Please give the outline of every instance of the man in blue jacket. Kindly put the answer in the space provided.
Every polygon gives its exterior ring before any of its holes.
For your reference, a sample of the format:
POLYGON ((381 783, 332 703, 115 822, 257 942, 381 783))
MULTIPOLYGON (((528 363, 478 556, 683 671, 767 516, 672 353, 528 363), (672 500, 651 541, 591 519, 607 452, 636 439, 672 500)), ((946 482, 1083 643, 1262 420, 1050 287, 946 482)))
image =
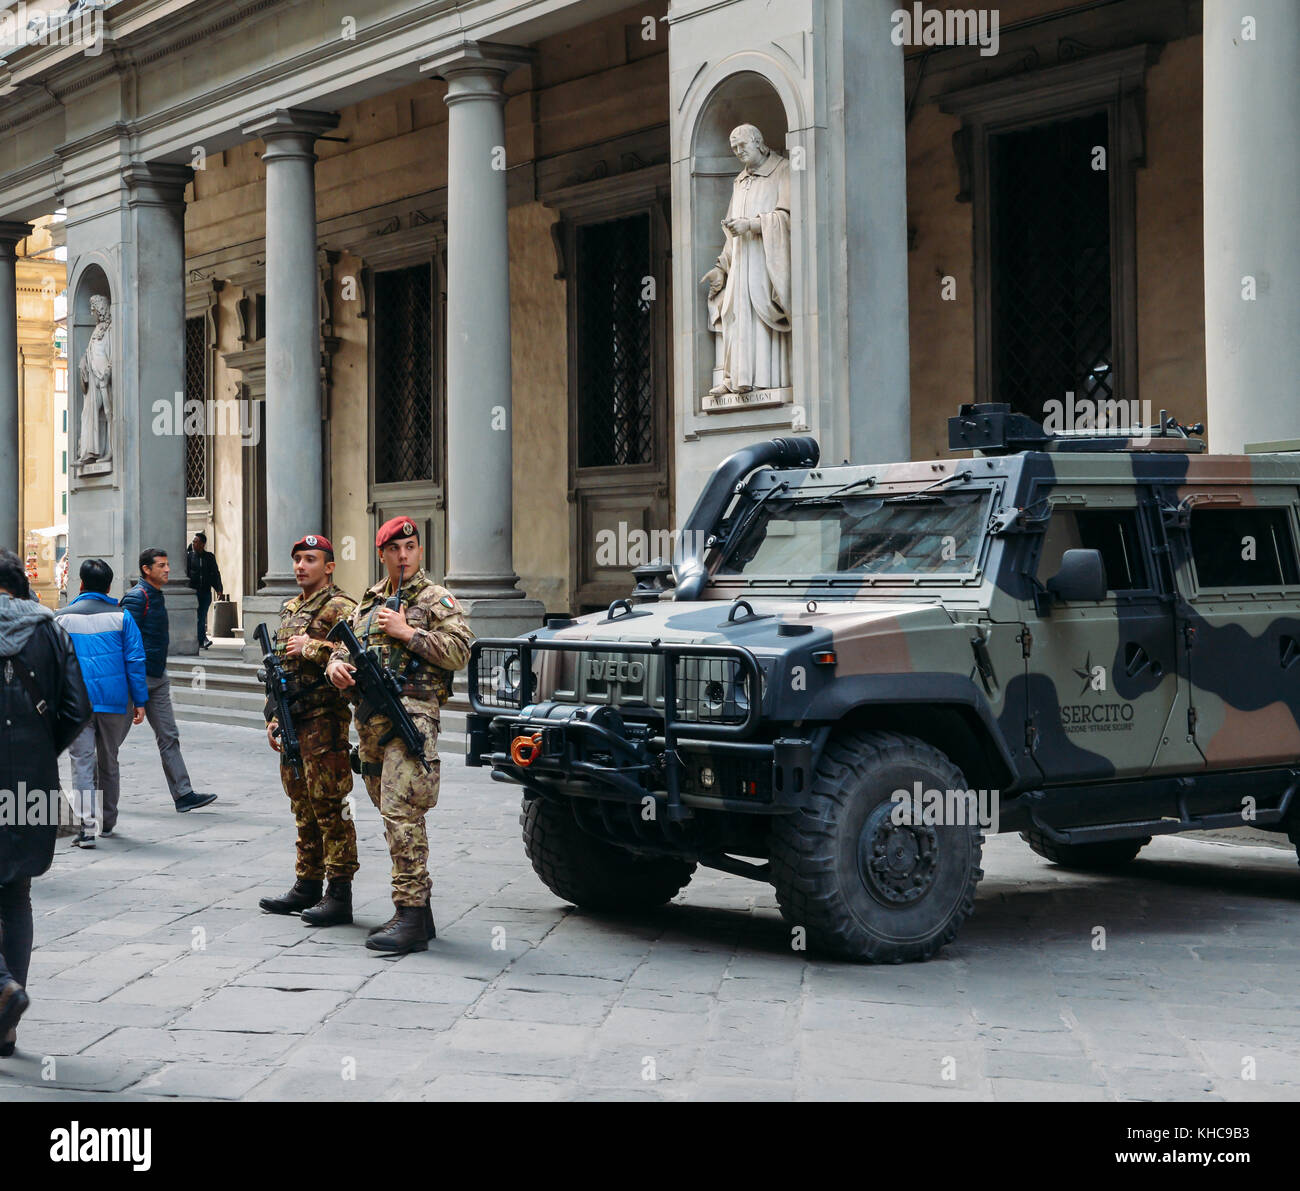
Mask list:
POLYGON ((142 723, 149 698, 143 641, 134 620, 107 594, 114 576, 110 565, 99 559, 85 559, 80 568, 81 594, 56 615, 71 638, 95 714, 69 746, 80 829, 73 846, 94 848, 97 826, 103 835, 111 835, 117 822, 120 785, 118 751, 132 724, 142 723), (96 790, 102 793, 102 822, 93 801, 96 790))
POLYGON ((216 794, 195 792, 181 754, 178 730, 172 705, 166 667, 169 639, 169 626, 163 589, 170 575, 170 564, 166 552, 156 547, 148 547, 141 552, 139 559, 141 579, 122 599, 121 605, 130 614, 138 628, 143 642, 148 698, 146 715, 155 735, 168 785, 177 811, 183 813, 209 804, 216 800, 216 794))

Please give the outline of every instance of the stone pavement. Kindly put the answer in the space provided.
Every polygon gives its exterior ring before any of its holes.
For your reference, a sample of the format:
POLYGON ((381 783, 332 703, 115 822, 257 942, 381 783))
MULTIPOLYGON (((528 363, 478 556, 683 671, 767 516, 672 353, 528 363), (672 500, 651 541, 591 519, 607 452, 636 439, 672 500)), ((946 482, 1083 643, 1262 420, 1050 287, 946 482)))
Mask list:
POLYGON ((1124 877, 1069 874, 1036 857, 1014 835, 989 841, 976 912, 954 944, 929 964, 877 968, 818 961, 793 950, 769 887, 704 869, 671 907, 624 922, 566 907, 535 879, 519 843, 517 792, 447 756, 441 804, 430 816, 438 939, 427 953, 388 960, 363 950, 364 930, 391 914, 381 823, 357 784, 361 870, 354 927, 315 929, 258 911, 257 898, 292 881, 292 822, 265 739, 253 729, 185 724, 182 744, 197 787, 221 793, 215 809, 178 817, 169 806, 150 733, 136 729, 124 748, 121 835, 84 854, 62 839, 52 871, 34 884, 37 947, 17 1056, 0 1062, 0 1099, 218 1098, 223 1099, 611 1099, 1282 1100, 1300 1098, 1300 941, 1296 933, 1300 878, 1293 849, 1180 838, 1157 839, 1124 877))

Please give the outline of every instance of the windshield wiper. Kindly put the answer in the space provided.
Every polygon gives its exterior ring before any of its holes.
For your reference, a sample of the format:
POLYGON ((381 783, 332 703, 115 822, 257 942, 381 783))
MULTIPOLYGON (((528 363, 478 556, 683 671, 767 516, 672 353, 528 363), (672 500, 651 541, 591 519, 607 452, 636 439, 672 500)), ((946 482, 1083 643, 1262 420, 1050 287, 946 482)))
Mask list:
MULTIPOLYGON (((924 488, 912 493, 905 493, 884 498, 891 500, 905 500, 920 496, 940 486, 956 481, 967 482, 973 478, 973 474, 967 469, 942 478, 924 488)), ((814 499, 825 500, 834 498, 861 486, 874 486, 877 482, 876 476, 870 476, 849 483, 824 496, 816 495, 814 499)))
POLYGON ((862 486, 874 486, 877 482, 876 476, 868 476, 861 479, 846 484, 823 497, 819 497, 816 499, 829 499, 862 486))
POLYGON ((968 482, 973 478, 973 474, 968 470, 956 472, 949 476, 941 478, 928 486, 915 492, 902 494, 890 499, 899 500, 908 500, 918 498, 938 487, 955 481, 968 482))

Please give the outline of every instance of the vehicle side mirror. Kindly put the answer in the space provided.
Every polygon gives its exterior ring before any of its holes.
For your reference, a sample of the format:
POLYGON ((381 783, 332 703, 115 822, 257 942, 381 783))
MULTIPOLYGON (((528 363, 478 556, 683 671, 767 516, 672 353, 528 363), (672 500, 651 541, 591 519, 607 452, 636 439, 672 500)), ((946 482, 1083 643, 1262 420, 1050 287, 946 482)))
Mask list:
POLYGON ((1074 548, 1064 551, 1058 573, 1046 582, 1046 588, 1056 599, 1067 602, 1078 601, 1099 601, 1105 599, 1107 592, 1107 584, 1104 565, 1099 550, 1074 548))

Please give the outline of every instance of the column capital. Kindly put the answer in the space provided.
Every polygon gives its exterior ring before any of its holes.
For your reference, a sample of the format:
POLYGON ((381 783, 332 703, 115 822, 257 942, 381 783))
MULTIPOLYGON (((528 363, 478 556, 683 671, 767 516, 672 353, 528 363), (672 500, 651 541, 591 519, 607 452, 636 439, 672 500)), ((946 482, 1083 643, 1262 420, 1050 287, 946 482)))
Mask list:
POLYGON ((269 147, 275 141, 286 142, 291 146, 294 140, 308 139, 306 146, 309 150, 313 141, 336 127, 339 121, 338 113, 298 108, 280 108, 267 112, 242 126, 244 136, 261 138, 269 147))
POLYGON ((17 242, 32 234, 34 230, 33 225, 20 221, 0 221, 0 252, 7 257, 13 257, 17 242))
POLYGON ((534 60, 535 52, 527 47, 498 43, 466 40, 456 45, 440 50, 420 65, 420 72, 428 77, 440 77, 452 84, 470 77, 489 86, 474 89, 481 93, 500 95, 505 77, 515 69, 534 60))
POLYGON ((175 206, 183 204, 185 187, 193 178, 193 170, 187 166, 165 162, 131 161, 122 168, 121 175, 128 192, 128 205, 132 207, 143 205, 148 206, 175 206))

